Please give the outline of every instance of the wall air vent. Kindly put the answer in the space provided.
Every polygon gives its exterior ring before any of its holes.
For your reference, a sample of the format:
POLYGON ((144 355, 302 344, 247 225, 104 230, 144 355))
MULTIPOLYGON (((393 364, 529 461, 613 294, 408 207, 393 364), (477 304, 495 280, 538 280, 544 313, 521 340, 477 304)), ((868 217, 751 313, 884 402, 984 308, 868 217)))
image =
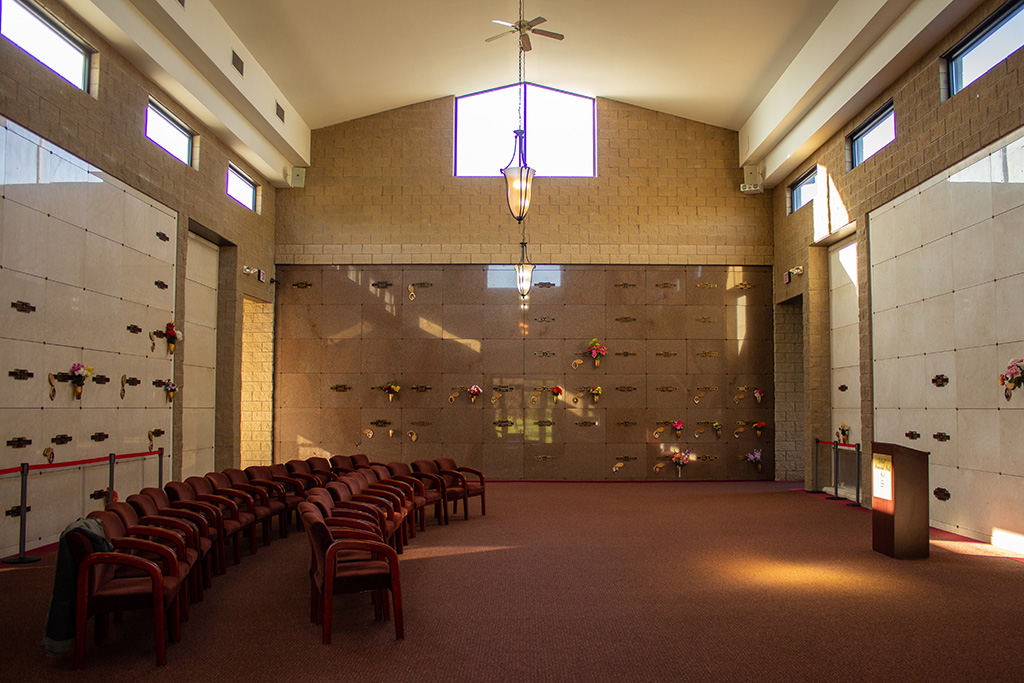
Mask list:
POLYGON ((244 75, 244 63, 243 61, 236 52, 232 50, 232 66, 237 70, 240 75, 244 75))

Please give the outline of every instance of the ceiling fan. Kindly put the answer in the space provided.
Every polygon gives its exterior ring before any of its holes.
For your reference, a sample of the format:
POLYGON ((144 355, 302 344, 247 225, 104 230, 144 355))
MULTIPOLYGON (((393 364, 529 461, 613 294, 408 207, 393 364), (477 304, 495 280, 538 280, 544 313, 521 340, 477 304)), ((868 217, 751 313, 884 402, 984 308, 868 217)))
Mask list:
POLYGON ((564 35, 559 33, 535 28, 537 26, 547 21, 544 17, 539 16, 529 21, 520 18, 517 22, 513 23, 501 20, 493 20, 492 22, 509 28, 510 29, 486 39, 485 42, 490 42, 509 34, 518 33, 519 35, 520 46, 523 51, 530 51, 532 47, 529 33, 554 39, 560 41, 564 39, 564 35))

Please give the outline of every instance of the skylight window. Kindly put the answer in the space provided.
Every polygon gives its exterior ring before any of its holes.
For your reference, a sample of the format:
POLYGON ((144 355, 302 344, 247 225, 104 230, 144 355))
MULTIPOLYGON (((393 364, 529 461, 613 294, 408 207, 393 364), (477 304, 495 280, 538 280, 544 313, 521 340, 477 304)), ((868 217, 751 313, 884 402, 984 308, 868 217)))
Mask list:
POLYGON ((0 33, 16 44, 77 88, 88 91, 91 51, 84 41, 42 10, 21 0, 2 0, 2 15, 0 19, 0 33))
POLYGON ((1008 3, 975 31, 948 53, 950 84, 950 95, 955 94, 970 84, 1024 45, 1024 1, 1019 0, 1008 3))
POLYGON ((187 165, 192 165, 192 144, 195 133, 172 114, 154 100, 150 100, 147 110, 146 123, 146 136, 170 154, 187 165))
POLYGON ((513 131, 519 128, 519 93, 522 88, 526 126, 527 163, 536 171, 537 176, 560 177, 592 177, 596 175, 595 131, 595 106, 592 98, 527 83, 513 85, 456 98, 455 176, 462 177, 497 176, 512 157, 515 140, 513 131))
POLYGON ((227 194, 233 198, 248 209, 255 211, 257 195, 257 183, 244 173, 232 164, 229 163, 227 178, 227 194))
POLYGON ((791 193, 791 212, 794 212, 810 202, 814 197, 816 190, 816 167, 814 167, 800 176, 790 187, 791 193))
POLYGON ((852 154, 852 166, 855 167, 872 156, 895 139, 895 117, 892 101, 889 101, 851 134, 852 154))

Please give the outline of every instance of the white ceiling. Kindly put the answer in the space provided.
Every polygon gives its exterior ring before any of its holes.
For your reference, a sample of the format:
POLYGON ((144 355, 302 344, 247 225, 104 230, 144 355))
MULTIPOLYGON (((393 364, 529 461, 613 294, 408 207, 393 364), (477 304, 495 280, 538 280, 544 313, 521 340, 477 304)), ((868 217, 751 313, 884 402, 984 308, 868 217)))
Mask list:
MULTIPOLYGON (((824 0, 530 0, 524 10, 527 20, 542 14, 549 21, 540 27, 565 34, 564 42, 536 36, 526 62, 526 80, 587 95, 605 97, 738 131, 837 1, 824 0)), ((465 94, 517 81, 517 41, 511 35, 490 43, 483 42, 503 29, 490 20, 516 21, 519 4, 512 0, 382 0, 367 2, 324 0, 210 0, 214 6, 312 129, 439 97, 465 94)))

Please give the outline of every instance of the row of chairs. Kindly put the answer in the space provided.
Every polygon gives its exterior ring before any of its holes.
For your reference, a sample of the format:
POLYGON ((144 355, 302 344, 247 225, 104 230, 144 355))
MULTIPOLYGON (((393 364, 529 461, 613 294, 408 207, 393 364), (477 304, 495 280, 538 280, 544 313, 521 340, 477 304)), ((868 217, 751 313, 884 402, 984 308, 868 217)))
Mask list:
POLYGON ((95 642, 106 642, 110 614, 130 609, 152 608, 157 664, 166 664, 165 640, 179 641, 180 622, 188 619, 189 601, 201 601, 213 575, 226 573, 226 548, 230 543, 235 565, 241 561, 241 543, 246 539, 250 555, 257 552, 257 530, 261 528, 263 545, 271 543, 272 521, 277 516, 280 537, 287 537, 291 517, 300 520, 310 541, 311 619, 323 625, 323 643, 330 643, 332 595, 338 592, 371 591, 377 619, 390 619, 388 593, 394 605, 396 637, 403 638, 398 556, 412 537, 426 528, 426 510, 432 506, 437 524, 448 524, 448 502, 456 514, 460 500, 467 520, 469 498, 480 497, 482 514, 486 514, 484 474, 445 458, 411 463, 374 463, 362 454, 303 460, 210 473, 167 483, 163 488, 146 488, 87 516, 100 525, 107 544, 98 552, 98 541, 82 528, 63 535, 75 568, 74 668, 82 667, 87 618, 95 616, 95 642))

